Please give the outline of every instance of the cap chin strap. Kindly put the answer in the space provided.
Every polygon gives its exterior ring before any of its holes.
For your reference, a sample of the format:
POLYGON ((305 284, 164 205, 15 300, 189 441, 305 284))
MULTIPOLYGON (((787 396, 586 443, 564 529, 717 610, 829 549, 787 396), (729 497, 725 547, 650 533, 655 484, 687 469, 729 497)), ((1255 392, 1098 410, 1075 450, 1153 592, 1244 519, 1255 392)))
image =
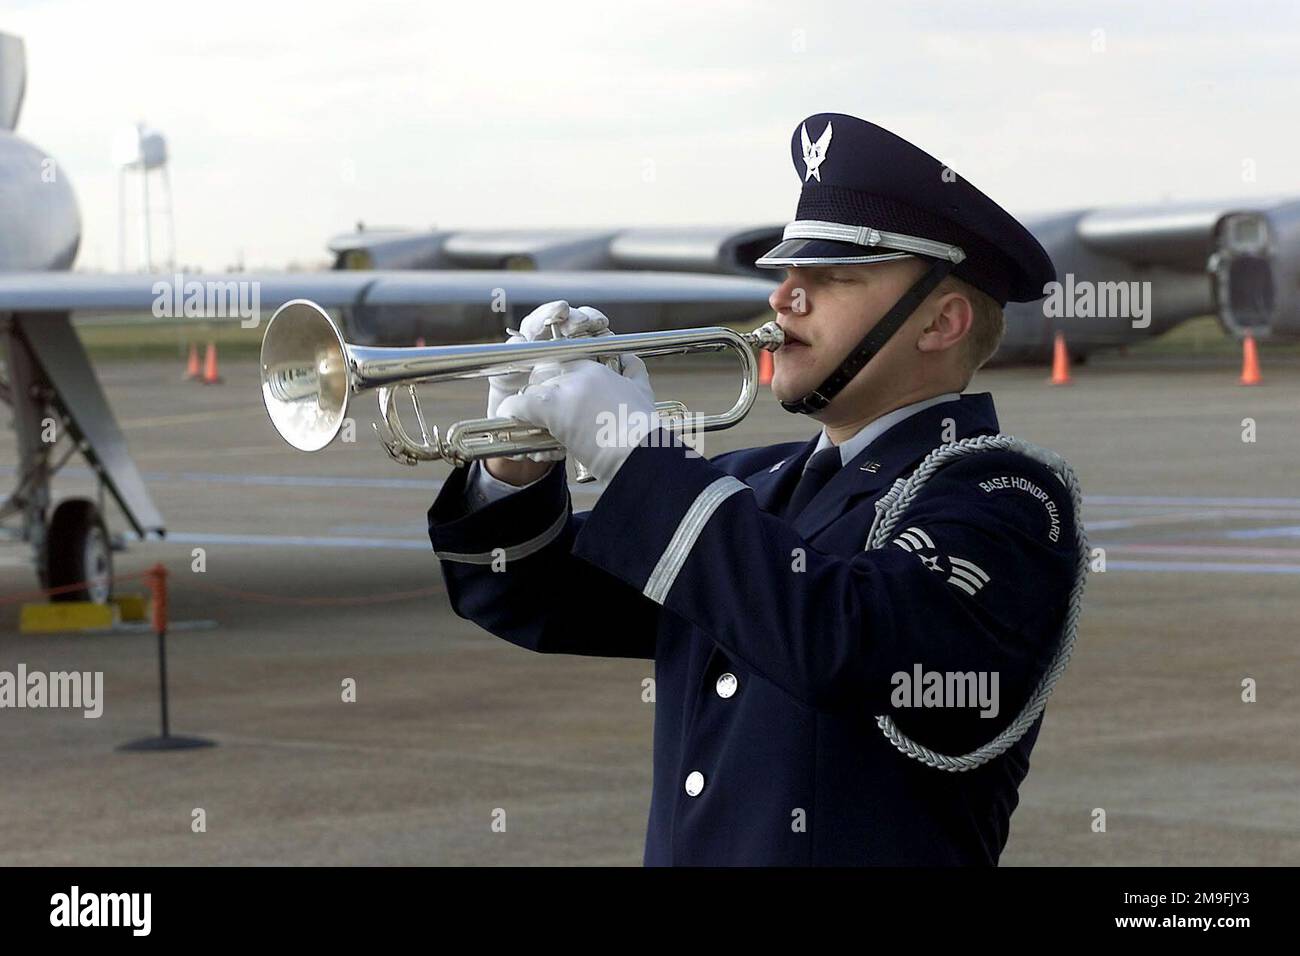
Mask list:
POLYGON ((834 398, 880 350, 901 327, 920 304, 952 270, 956 263, 946 259, 934 260, 928 269, 872 328, 834 372, 816 388, 797 400, 780 402, 787 412, 809 414, 825 409, 834 398))

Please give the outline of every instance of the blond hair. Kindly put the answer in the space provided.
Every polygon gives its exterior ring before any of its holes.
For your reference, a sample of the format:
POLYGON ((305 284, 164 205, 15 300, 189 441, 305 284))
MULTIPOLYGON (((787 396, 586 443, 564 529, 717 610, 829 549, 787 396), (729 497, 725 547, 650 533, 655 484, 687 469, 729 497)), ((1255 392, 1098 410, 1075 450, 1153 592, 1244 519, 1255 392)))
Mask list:
POLYGON ((992 297, 959 278, 949 275, 944 278, 935 290, 935 294, 960 293, 968 299, 972 307, 973 317, 971 326, 966 338, 965 348, 971 375, 986 363, 996 351, 1005 333, 1005 319, 1002 308, 992 297))

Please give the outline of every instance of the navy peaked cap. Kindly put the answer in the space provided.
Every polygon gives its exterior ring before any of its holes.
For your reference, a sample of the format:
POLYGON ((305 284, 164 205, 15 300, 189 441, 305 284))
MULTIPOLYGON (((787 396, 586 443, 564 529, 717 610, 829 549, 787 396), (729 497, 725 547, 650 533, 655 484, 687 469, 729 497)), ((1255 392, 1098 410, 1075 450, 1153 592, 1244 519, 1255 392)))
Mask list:
POLYGON ((786 227, 784 239, 755 263, 763 268, 880 262, 913 255, 954 260, 953 274, 991 296, 1000 304, 1038 300, 1044 295, 1044 285, 1056 280, 1055 266, 1042 246, 1015 217, 926 152, 877 125, 845 114, 823 113, 808 117, 794 131, 791 145, 792 159, 803 184, 795 220, 786 227))

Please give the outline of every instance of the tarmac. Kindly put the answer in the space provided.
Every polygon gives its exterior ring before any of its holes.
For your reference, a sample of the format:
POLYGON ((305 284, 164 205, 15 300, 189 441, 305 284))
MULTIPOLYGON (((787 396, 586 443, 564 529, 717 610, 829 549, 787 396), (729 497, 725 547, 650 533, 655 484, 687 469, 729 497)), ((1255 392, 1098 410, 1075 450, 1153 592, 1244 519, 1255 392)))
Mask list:
MULTIPOLYGON (((120 753, 118 745, 159 732, 157 645, 149 632, 45 636, 18 635, 16 597, 36 587, 25 547, 0 546, 0 671, 103 671, 104 711, 96 720, 70 710, 0 709, 0 865, 275 864, 638 865, 649 802, 652 707, 641 699, 649 662, 534 655, 500 641, 451 613, 425 530, 425 513, 448 469, 433 464, 409 469, 388 461, 368 427, 372 398, 358 398, 356 440, 309 456, 283 445, 262 411, 255 361, 225 360, 225 385, 205 387, 181 381, 179 362, 101 362, 100 378, 170 530, 164 542, 135 542, 116 556, 118 576, 128 578, 161 561, 171 571, 170 714, 172 732, 211 739, 217 747, 160 753, 120 753), (342 700, 348 680, 355 682, 355 702, 342 700)), ((1263 386, 1242 388, 1228 362, 1112 356, 1076 368, 1072 386, 1049 387, 1044 368, 981 371, 971 390, 994 392, 1004 431, 1056 449, 1072 462, 1082 482, 1092 545, 1105 549, 1106 570, 1090 576, 1076 655, 1047 712, 1002 865, 1203 865, 1300 864, 1300 364, 1270 361, 1265 350, 1263 386), (1241 700, 1246 678, 1256 681, 1257 702, 1241 700), (1256 441, 1243 442, 1243 419, 1254 420, 1256 441)), ((656 393, 706 411, 731 405, 735 376, 710 359, 651 362, 656 393)), ((785 413, 766 393, 742 426, 708 436, 707 453, 809 437, 817 426, 785 413)), ((482 416, 482 382, 427 388, 429 418, 437 423, 482 416)), ((56 494, 84 494, 92 487, 84 467, 56 478, 56 494)), ((12 476, 13 437, 0 430, 0 483, 12 476)), ((599 488, 573 485, 576 507, 593 505, 599 488)))

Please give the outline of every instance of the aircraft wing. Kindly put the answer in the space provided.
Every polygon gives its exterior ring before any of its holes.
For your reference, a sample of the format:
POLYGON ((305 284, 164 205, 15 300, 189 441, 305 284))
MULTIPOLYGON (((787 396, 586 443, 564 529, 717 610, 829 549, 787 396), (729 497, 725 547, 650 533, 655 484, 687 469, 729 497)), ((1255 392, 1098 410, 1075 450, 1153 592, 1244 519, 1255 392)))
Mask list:
POLYGON ((335 237, 328 243, 338 269, 393 269, 436 270, 513 268, 537 271, 660 271, 760 276, 765 273, 754 265, 756 259, 781 240, 782 225, 685 226, 589 229, 553 228, 478 230, 436 230, 370 229, 335 237))
MULTIPOLYGON (((666 314, 684 326, 757 316, 765 310, 773 284, 753 277, 635 273, 476 271, 439 272, 337 272, 217 274, 89 274, 53 272, 0 274, 0 334, 7 330, 16 345, 30 353, 43 382, 85 456, 139 534, 163 533, 163 522, 132 459, 71 320, 70 313, 134 312, 154 315, 161 323, 190 320, 260 322, 285 301, 303 297, 342 311, 346 322, 390 324, 414 310, 420 323, 403 332, 445 341, 471 341, 500 334, 506 323, 539 304, 561 298, 602 309, 633 324, 649 315, 661 322, 666 314)), ((619 330, 636 330, 616 321, 619 330)), ((10 393, 9 401, 26 400, 10 393)))
POLYGON ((643 304, 713 306, 728 310, 753 306, 755 316, 766 308, 773 284, 761 279, 735 276, 664 273, 528 272, 504 270, 428 272, 400 271, 342 271, 291 273, 160 274, 20 273, 0 274, 0 312, 150 312, 160 318, 239 319, 238 304, 255 300, 260 310, 272 310, 290 299, 308 298, 327 308, 358 308, 368 306, 490 306, 504 297, 511 307, 536 305, 560 298, 601 308, 643 304))

